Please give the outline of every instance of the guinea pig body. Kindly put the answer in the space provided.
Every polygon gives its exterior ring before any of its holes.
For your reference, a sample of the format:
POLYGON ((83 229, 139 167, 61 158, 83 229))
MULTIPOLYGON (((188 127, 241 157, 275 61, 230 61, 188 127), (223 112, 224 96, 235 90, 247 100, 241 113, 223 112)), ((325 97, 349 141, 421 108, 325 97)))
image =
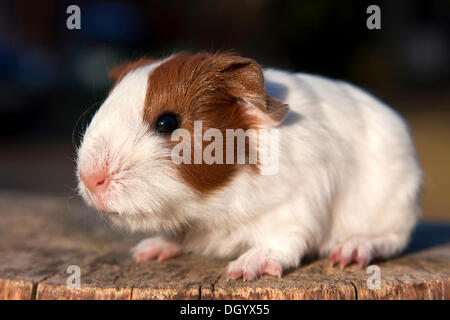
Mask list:
POLYGON ((185 252, 235 260, 228 265, 227 278, 251 280, 265 274, 281 277, 283 270, 297 267, 306 254, 329 256, 331 264, 339 263, 342 268, 354 261, 362 267, 377 257, 388 258, 403 251, 420 214, 419 201, 422 175, 406 124, 394 111, 367 93, 347 83, 311 75, 270 69, 262 70, 251 60, 226 54, 201 56, 172 56, 164 60, 137 63, 121 73, 118 82, 89 125, 78 153, 78 173, 80 177, 80 193, 88 203, 109 214, 113 220, 134 230, 144 230, 159 234, 138 244, 133 250, 135 260, 164 259, 185 252), (252 128, 257 131, 269 128, 278 130, 278 170, 272 174, 262 174, 249 164, 239 166, 195 164, 183 167, 172 164, 169 155, 173 145, 152 126, 168 111, 179 116, 181 128, 192 129, 192 121, 203 120, 206 128, 252 128))

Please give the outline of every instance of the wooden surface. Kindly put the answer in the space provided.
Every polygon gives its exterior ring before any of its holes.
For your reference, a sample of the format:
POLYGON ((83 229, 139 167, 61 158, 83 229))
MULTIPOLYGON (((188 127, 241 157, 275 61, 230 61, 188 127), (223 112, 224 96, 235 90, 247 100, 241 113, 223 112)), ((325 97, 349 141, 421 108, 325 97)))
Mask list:
POLYGON ((144 236, 115 231, 77 200, 34 196, 25 194, 1 192, 0 197, 0 299, 450 299, 450 227, 446 225, 423 225, 416 231, 411 245, 404 255, 386 262, 374 262, 381 269, 381 285, 379 289, 369 289, 365 283, 370 275, 356 266, 352 266, 343 271, 329 267, 326 260, 308 262, 288 273, 281 280, 266 276, 255 282, 232 281, 228 282, 223 277, 227 262, 207 259, 191 256, 185 256, 162 262, 149 261, 137 264, 130 257, 129 248, 144 236), (69 265, 78 265, 81 271, 81 289, 69 289, 65 283, 69 275, 66 270, 69 265))

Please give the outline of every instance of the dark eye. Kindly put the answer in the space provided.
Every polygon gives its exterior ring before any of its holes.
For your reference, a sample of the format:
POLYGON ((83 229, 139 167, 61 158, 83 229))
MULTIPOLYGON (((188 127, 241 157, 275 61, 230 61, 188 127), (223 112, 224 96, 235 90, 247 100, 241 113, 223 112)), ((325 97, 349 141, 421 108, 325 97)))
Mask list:
POLYGON ((179 127, 179 123, 177 115, 171 113, 168 113, 161 115, 158 119, 156 123, 156 131, 161 134, 169 134, 171 133, 179 127))

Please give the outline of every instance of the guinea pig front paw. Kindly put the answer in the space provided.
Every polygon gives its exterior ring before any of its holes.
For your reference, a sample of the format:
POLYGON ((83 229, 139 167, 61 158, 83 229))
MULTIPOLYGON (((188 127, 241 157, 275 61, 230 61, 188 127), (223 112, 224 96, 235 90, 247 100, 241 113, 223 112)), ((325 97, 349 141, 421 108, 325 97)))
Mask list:
POLYGON ((244 281, 251 281, 256 279, 263 275, 269 275, 281 278, 282 274, 282 266, 280 262, 267 252, 263 250, 251 249, 245 253, 236 260, 229 263, 226 275, 227 280, 235 280, 242 277, 244 281))
POLYGON ((157 259, 157 261, 161 261, 178 255, 181 253, 182 249, 181 245, 174 241, 169 240, 162 237, 150 237, 152 238, 147 238, 138 243, 136 246, 131 249, 132 255, 136 262, 138 262, 153 259, 157 259))

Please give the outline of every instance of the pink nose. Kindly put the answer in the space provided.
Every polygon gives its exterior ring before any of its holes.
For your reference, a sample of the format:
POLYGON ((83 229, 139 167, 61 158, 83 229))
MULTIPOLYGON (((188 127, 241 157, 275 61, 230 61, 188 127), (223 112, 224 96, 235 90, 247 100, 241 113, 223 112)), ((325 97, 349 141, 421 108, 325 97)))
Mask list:
POLYGON ((106 191, 110 183, 110 178, 107 172, 101 171, 97 171, 89 174, 81 174, 80 172, 80 178, 83 183, 90 192, 94 194, 100 194, 106 191))

